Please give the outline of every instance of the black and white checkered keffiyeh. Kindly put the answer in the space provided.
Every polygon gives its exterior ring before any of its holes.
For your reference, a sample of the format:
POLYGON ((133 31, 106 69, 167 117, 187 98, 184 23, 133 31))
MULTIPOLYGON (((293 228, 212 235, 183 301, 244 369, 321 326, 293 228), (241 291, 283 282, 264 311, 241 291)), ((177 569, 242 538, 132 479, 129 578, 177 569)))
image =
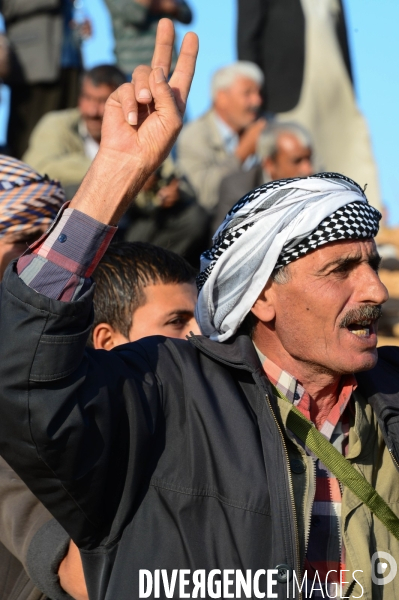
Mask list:
POLYGON ((292 262, 323 245, 330 242, 347 239, 365 239, 373 237, 377 234, 379 227, 379 222, 381 215, 378 211, 369 205, 363 202, 354 202, 340 208, 327 218, 307 237, 298 243, 294 239, 294 242, 284 246, 276 264, 275 269, 280 268, 292 262))
POLYGON ((347 239, 367 239, 377 235, 381 214, 369 205, 361 187, 347 177, 334 173, 322 173, 311 177, 281 180, 262 185, 243 197, 229 212, 214 236, 212 248, 201 256, 201 271, 197 279, 199 294, 196 310, 196 317, 203 333, 216 341, 224 341, 234 334, 253 305, 274 269, 282 267, 327 243, 347 239))

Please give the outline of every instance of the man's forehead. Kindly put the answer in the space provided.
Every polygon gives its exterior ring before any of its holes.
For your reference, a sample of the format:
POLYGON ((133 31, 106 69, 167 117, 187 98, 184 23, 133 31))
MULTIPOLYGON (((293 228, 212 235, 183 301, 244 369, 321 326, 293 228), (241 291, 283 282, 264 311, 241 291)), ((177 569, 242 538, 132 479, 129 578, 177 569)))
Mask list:
POLYGON ((239 74, 238 73, 229 87, 224 89, 250 88, 253 88, 260 89, 260 86, 258 82, 257 82, 253 79, 245 75, 239 74))
POLYGON ((103 97, 108 98, 109 95, 116 89, 115 86, 110 85, 106 83, 101 83, 96 85, 87 77, 83 79, 81 91, 80 96, 87 97, 94 97, 92 98, 103 97))
POLYGON ((350 240, 341 240, 327 243, 319 247, 305 256, 295 261, 299 264, 312 266, 314 268, 323 268, 335 262, 337 263, 348 260, 354 261, 372 257, 378 257, 377 249, 374 238, 370 238, 362 240, 358 239, 350 240))
POLYGON ((287 151, 298 150, 298 148, 301 150, 310 150, 310 146, 304 145, 297 135, 291 132, 287 131, 282 131, 277 138, 277 146, 279 150, 287 151))

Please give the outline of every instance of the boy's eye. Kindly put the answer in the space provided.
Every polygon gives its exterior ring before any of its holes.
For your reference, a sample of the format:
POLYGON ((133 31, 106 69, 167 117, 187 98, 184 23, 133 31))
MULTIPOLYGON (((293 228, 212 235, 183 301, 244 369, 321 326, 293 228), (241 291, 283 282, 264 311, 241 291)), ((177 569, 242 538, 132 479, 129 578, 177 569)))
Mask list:
POLYGON ((176 318, 167 322, 166 325, 172 325, 178 327, 184 327, 187 323, 189 319, 182 317, 176 317, 176 318))

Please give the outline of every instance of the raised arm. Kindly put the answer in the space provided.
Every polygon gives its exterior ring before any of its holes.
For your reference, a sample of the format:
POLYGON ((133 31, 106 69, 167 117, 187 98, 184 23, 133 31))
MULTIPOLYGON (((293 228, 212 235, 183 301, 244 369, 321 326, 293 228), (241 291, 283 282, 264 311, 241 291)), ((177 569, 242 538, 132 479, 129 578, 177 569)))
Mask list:
POLYGON ((131 83, 124 84, 111 95, 107 102, 103 122, 100 149, 76 196, 70 206, 105 224, 116 224, 149 175, 159 166, 169 153, 182 127, 187 98, 193 78, 198 47, 198 37, 193 33, 188 33, 184 38, 177 64, 169 83, 167 79, 171 63, 174 37, 173 23, 167 19, 162 19, 159 23, 153 60, 151 67, 141 66, 135 70, 131 83))
POLYGON ((193 34, 185 38, 177 67, 169 84, 167 80, 173 42, 173 26, 169 20, 161 20, 159 28, 153 66, 136 69, 132 84, 125 84, 111 96, 106 106, 100 150, 71 206, 75 225, 61 235, 58 228, 73 221, 71 212, 18 262, 18 276, 14 267, 8 270, 2 284, 0 321, 0 452, 81 547, 107 542, 115 513, 130 511, 148 452, 159 403, 156 379, 148 358, 138 347, 130 349, 128 359, 123 352, 85 352, 85 344, 91 325, 91 289, 82 295, 69 293, 70 288, 81 278, 86 279, 111 237, 104 225, 115 223, 149 174, 159 166, 169 152, 179 131, 193 74, 198 40, 193 34), (125 507, 119 505, 125 479, 133 496, 125 507), (37 264, 48 270, 38 283, 37 264), (140 93, 149 89, 149 95, 142 101, 140 93), (38 257, 38 263, 28 262, 31 256, 38 257), (95 259, 87 259, 94 251, 95 259))

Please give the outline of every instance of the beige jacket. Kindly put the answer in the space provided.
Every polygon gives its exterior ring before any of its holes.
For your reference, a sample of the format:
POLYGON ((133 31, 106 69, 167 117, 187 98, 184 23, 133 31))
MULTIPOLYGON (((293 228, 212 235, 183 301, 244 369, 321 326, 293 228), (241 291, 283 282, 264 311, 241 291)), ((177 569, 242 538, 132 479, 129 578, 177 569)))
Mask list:
MULTIPOLYGON (((346 553, 346 579, 347 585, 343 587, 343 597, 358 598, 365 600, 391 600, 399 597, 399 574, 389 583, 380 586, 371 582, 371 558, 376 551, 389 552, 399 563, 399 542, 357 497, 349 489, 344 488, 341 510, 343 537, 346 553), (351 576, 356 570, 355 579, 351 576)), ((355 418, 349 434, 349 452, 347 456, 351 463, 377 491, 389 505, 395 514, 399 515, 399 475, 382 435, 375 415, 370 405, 366 403, 359 393, 355 391, 355 418)), ((300 558, 303 565, 309 533, 315 487, 315 476, 312 458, 306 455, 301 446, 293 440, 286 445, 290 461, 299 458, 307 465, 303 474, 292 473, 291 478, 295 502, 300 558)), ((291 404, 279 399, 278 404, 282 421, 285 427, 291 404)))
POLYGON ((31 136, 28 149, 22 160, 41 173, 47 174, 50 178, 59 180, 64 187, 69 185, 80 184, 91 164, 91 160, 85 155, 84 142, 79 132, 80 113, 78 109, 69 109, 60 111, 54 111, 47 114, 41 119, 34 129, 31 136))
POLYGON ((241 169, 241 163, 237 157, 227 153, 220 133, 217 127, 214 110, 210 110, 203 116, 185 126, 180 135, 177 146, 178 158, 178 166, 189 181, 196 192, 199 204, 208 210, 212 210, 217 206, 220 184, 224 177, 241 169))

